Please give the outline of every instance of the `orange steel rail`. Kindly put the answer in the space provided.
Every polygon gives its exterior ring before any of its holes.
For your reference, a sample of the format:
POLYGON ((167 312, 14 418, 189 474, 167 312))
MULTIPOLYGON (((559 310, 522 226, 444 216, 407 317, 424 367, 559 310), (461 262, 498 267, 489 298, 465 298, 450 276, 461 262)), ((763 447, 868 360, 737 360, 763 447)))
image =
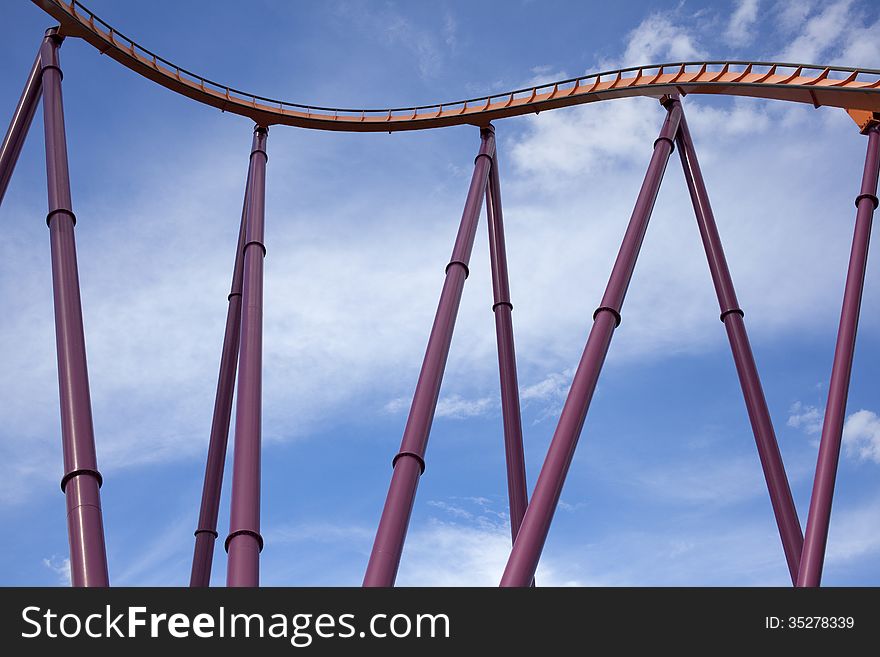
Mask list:
POLYGON ((856 117, 871 112, 880 112, 880 70, 784 63, 731 61, 679 62, 614 70, 483 97, 434 105, 378 109, 354 109, 321 107, 275 100, 241 91, 212 81, 178 66, 141 46, 109 25, 80 3, 57 0, 32 0, 59 22, 62 35, 81 38, 133 71, 169 89, 202 103, 252 119, 256 124, 266 126, 280 124, 313 129, 359 132, 388 132, 424 129, 464 124, 486 126, 492 120, 609 99, 636 96, 660 97, 667 94, 714 94, 756 97, 844 108, 856 117))

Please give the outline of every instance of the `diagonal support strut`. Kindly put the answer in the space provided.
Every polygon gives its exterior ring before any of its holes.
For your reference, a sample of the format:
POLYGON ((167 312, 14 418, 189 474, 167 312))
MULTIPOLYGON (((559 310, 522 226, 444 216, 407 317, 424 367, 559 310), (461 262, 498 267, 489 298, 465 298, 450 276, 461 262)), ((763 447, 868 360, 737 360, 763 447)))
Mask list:
POLYGON ((7 132, 0 147, 0 205, 5 194, 40 100, 42 87, 42 71, 41 58, 38 52, 19 101, 14 112, 7 132))
POLYGON ((485 128, 481 130, 481 147, 475 159, 474 170, 451 258, 446 268, 446 276, 399 451, 392 461, 393 473, 363 582, 364 587, 389 587, 394 585, 420 476, 425 468, 424 456, 435 411, 465 280, 469 272, 468 265, 472 251, 481 207, 495 150, 495 138, 492 130, 485 128))
POLYGON ((244 251, 247 224, 248 196, 251 175, 249 166, 230 291, 228 298, 228 308, 208 450, 198 525, 195 531, 195 544, 190 583, 190 587, 206 587, 210 584, 214 547, 217 536, 217 524, 227 448, 240 344, 241 312, 244 251))
POLYGON ((878 205, 877 191, 880 168, 880 122, 874 121, 863 132, 869 137, 860 192, 856 199, 857 212, 852 245, 845 286, 842 308, 816 468, 802 556, 797 581, 798 587, 816 587, 820 585, 824 560, 848 394, 866 267, 874 211, 878 205))
POLYGON ((681 161, 721 311, 720 317, 726 329, 772 505, 792 583, 796 582, 803 541, 802 531, 774 431, 771 419, 743 320, 744 314, 739 305, 691 135, 683 113, 676 141, 681 161))
POLYGON ((513 306, 511 302, 504 230, 497 148, 489 174, 488 190, 486 196, 487 218, 493 289, 493 311, 495 319, 500 381, 510 519, 512 539, 515 540, 528 504, 528 497, 523 445, 522 427, 512 317, 513 306))
POLYGON ((622 306, 631 278, 673 144, 682 113, 680 102, 675 98, 665 100, 667 115, 654 146, 653 154, 600 306, 594 313, 594 322, 528 507, 501 580, 501 587, 528 587, 534 576, 589 407, 615 329, 620 323, 622 306))

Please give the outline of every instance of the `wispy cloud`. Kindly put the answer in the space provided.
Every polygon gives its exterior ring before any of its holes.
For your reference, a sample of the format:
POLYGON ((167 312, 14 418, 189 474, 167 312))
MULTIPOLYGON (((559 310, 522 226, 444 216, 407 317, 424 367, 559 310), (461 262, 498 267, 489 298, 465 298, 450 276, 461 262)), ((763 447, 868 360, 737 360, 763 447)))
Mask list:
POLYGON ((795 401, 789 409, 789 416, 787 420, 787 426, 800 429, 809 435, 814 435, 819 433, 822 429, 823 417, 822 411, 817 407, 812 405, 805 405, 800 401, 795 401))
MULTIPOLYGON (((438 400, 434 417, 440 418, 460 420, 489 414, 495 412, 499 406, 500 400, 496 397, 490 396, 473 399, 466 398, 459 394, 453 393, 438 400)), ((398 397, 387 402, 382 409, 388 414, 397 414, 408 410, 412 402, 411 397, 398 397)))
POLYGON ((839 46, 839 42, 854 21, 852 13, 853 0, 836 0, 838 1, 820 5, 820 12, 809 14, 799 34, 779 55, 779 62, 817 63, 824 62, 830 54, 839 54, 834 52, 839 46))
POLYGON ((58 584, 62 586, 71 586, 71 572, 70 561, 68 557, 61 558, 54 555, 42 560, 43 565, 58 576, 58 584))
POLYGON ((880 464, 880 417, 872 411, 862 409, 852 414, 846 420, 843 432, 843 442, 846 447, 847 454, 860 460, 871 461, 880 464))
POLYGON ((372 4, 352 1, 343 3, 339 6, 338 14, 346 18, 358 29, 371 36, 380 40, 390 47, 413 58, 420 74, 424 78, 433 78, 442 71, 447 61, 447 53, 456 49, 458 38, 458 24, 454 14, 447 12, 441 15, 439 25, 421 25, 401 12, 390 3, 380 4, 372 4))
POLYGON ((729 20, 724 35, 726 40, 733 46, 744 46, 750 44, 754 39, 755 34, 752 29, 758 17, 759 0, 738 0, 734 11, 729 20))
POLYGON ((674 12, 657 12, 645 19, 633 30, 628 34, 626 47, 621 62, 622 66, 634 66, 671 61, 698 61, 707 54, 699 44, 696 34, 688 27, 677 20, 674 12))

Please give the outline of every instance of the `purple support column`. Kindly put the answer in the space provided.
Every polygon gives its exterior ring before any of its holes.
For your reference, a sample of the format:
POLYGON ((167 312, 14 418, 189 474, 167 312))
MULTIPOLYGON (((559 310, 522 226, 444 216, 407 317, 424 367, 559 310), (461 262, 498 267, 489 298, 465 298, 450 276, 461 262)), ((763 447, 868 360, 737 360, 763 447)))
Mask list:
POLYGON ((72 585, 105 587, 109 585, 99 489, 103 481, 97 467, 74 235, 75 218, 72 208, 61 87, 62 72, 59 65, 58 50, 62 41, 53 30, 47 31, 40 53, 42 77, 49 211, 46 219, 50 232, 62 437, 65 473, 60 483, 66 497, 72 585))
POLYGON ((259 556, 263 546, 263 540, 260 534, 261 406, 262 372, 262 332, 264 245, 264 213, 267 128, 257 126, 254 132, 247 192, 245 242, 243 249, 243 266, 240 363, 237 395, 230 529, 225 545, 228 554, 227 585, 235 587, 255 587, 259 585, 259 556))
POLYGON ((703 178, 685 116, 682 116, 677 138, 679 153, 721 310, 721 319, 727 331, 737 371, 781 539, 792 582, 796 582, 803 540, 803 535, 754 359, 743 320, 744 312, 740 309, 703 178))
POLYGON ((246 185, 230 293, 228 297, 228 308, 208 451, 198 527, 195 532, 195 544, 190 583, 190 587, 207 587, 210 583, 215 540, 219 536, 216 531, 224 470, 239 351, 243 270, 243 254, 245 242, 248 202, 247 196, 250 178, 250 171, 246 185))
POLYGON ((874 210, 878 207, 877 189, 880 166, 880 123, 874 121, 865 131, 869 139, 860 193, 856 200, 857 211, 854 235, 846 280, 843 303, 822 432, 803 549, 797 583, 798 587, 818 587, 821 580, 846 408, 867 259, 874 210))
POLYGON ((520 406, 512 318, 512 305, 510 297, 497 152, 497 147, 489 174, 488 192, 486 198, 494 302, 492 307, 495 318, 499 365, 505 450, 512 540, 516 538, 528 501, 525 465, 524 461, 520 406))
POLYGON ((526 587, 532 581, 585 419, 612 336, 621 319, 620 312, 668 160, 681 116, 681 106, 677 99, 670 99, 665 104, 668 113, 658 138, 654 143, 654 151, 634 209, 600 306, 593 315, 594 322, 531 499, 501 580, 501 587, 526 587))
POLYGON ((424 456, 437 402, 465 279, 468 274, 468 265, 473 246, 481 206, 495 149, 493 130, 481 129, 481 148, 475 159, 474 171, 451 259, 446 268, 446 276, 399 452, 393 459, 393 475, 373 546, 363 584, 369 587, 390 587, 394 584, 420 475, 424 472, 424 456))
POLYGON ((27 135, 41 95, 41 68, 40 57, 38 53, 14 113, 7 132, 0 148, 0 205, 3 199, 19 155, 27 135))

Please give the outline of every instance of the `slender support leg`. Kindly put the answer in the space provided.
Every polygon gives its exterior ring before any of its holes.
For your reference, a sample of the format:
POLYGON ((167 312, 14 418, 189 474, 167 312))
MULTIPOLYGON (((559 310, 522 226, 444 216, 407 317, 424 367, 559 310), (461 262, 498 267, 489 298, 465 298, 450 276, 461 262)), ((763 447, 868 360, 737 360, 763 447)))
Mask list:
POLYGON ((481 206, 495 149, 494 135, 492 129, 481 129, 481 148, 475 160, 474 171, 451 259, 446 268, 446 276, 399 452, 393 459, 393 474, 363 583, 367 587, 393 587, 397 572, 419 479, 424 470, 424 456, 431 427, 465 280, 468 274, 468 265, 473 246, 481 206))
POLYGON ((60 484, 66 497, 72 585, 79 587, 104 587, 109 585, 99 489, 103 480, 97 468, 74 233, 75 218, 72 208, 61 87, 62 75, 57 54, 62 41, 54 29, 47 31, 40 53, 42 76, 49 210, 47 218, 50 233, 62 434, 65 473, 60 484))
POLYGON ((512 539, 516 537, 528 503, 528 498, 523 446, 520 405, 517 375, 510 295, 498 166, 497 149, 490 171, 486 201, 488 221, 490 256, 494 297, 493 310, 495 319, 499 366, 510 516, 512 539))
POLYGON ((681 105, 676 98, 665 102, 668 113, 658 138, 654 143, 654 151, 616 261, 600 306, 594 313, 594 322, 557 427, 501 581, 501 587, 527 587, 534 577, 552 520, 614 330, 620 323, 620 312, 668 160, 681 116, 681 105))
POLYGON ((703 178, 685 116, 682 116, 677 139, 680 157, 721 310, 721 320, 726 328, 748 413, 792 581, 796 582, 803 541, 803 535, 754 359, 743 320, 744 312, 740 309, 703 178))
POLYGON ((7 132, 0 147, 0 203, 1 205, 18 158, 31 124, 39 102, 41 93, 41 66, 40 57, 38 53, 12 118, 7 132))
POLYGON ((243 259, 240 365, 238 376, 230 529, 225 545, 228 554, 227 585, 235 587, 255 587, 259 585, 259 556, 263 546, 260 530, 261 407, 262 373, 262 334, 264 243, 264 218, 267 127, 256 126, 254 133, 247 192, 245 242, 242 249, 243 259))
POLYGON ((248 203, 247 195, 250 174, 246 186, 230 292, 228 296, 228 309, 208 451, 198 526, 195 532, 195 544, 190 583, 190 587, 207 587, 210 583, 215 540, 219 536, 216 532, 234 392, 240 340, 243 261, 248 203))
POLYGON ((826 546, 848 394, 873 216, 878 205, 877 188, 880 169, 880 123, 875 122, 866 129, 868 144, 860 193, 856 200, 857 211, 854 234, 845 287, 843 303, 822 432, 803 549, 797 583, 798 587, 816 587, 820 586, 826 546))

